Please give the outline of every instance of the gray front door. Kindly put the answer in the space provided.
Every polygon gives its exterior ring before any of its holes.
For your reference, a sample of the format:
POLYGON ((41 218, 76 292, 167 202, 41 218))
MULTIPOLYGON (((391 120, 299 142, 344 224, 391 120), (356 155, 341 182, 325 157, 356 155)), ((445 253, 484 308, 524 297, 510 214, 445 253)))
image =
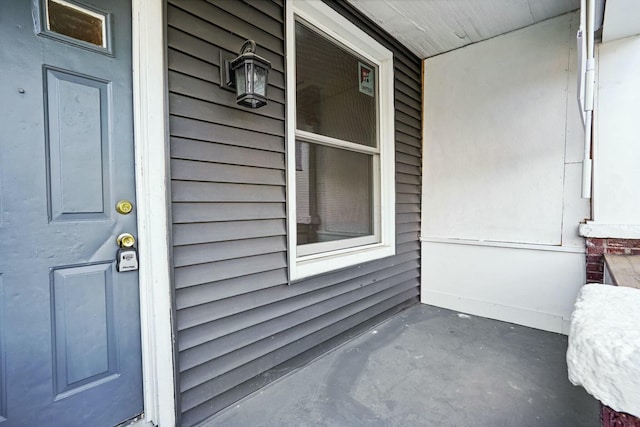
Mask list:
POLYGON ((0 5, 0 426, 112 426, 142 413, 142 391, 138 275, 136 271, 116 272, 117 235, 127 232, 136 235, 136 208, 129 214, 118 213, 114 206, 122 199, 135 203, 133 152, 131 48, 131 3, 123 0, 1 0, 0 5))

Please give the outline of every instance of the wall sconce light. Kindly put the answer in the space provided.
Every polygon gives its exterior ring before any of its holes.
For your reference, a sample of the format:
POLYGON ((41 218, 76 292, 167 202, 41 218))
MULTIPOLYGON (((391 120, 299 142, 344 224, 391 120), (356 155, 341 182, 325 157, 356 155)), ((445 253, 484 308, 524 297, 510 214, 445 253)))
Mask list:
POLYGON ((221 59, 224 65, 221 68, 221 85, 229 89, 235 89, 237 102, 240 105, 255 109, 263 106, 267 104, 267 99, 266 94, 268 83, 268 74, 272 64, 267 60, 255 54, 256 48, 256 43, 252 40, 247 40, 241 47, 239 56, 234 59, 223 58, 221 53, 221 59))

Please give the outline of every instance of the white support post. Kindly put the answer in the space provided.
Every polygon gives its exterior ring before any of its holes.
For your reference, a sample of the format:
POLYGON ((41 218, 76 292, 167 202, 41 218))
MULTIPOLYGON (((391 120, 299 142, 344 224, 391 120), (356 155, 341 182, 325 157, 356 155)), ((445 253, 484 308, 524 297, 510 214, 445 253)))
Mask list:
POLYGON ((135 161, 140 267, 140 302, 145 420, 161 427, 170 427, 176 424, 176 406, 171 298, 171 283, 169 249, 168 174, 168 132, 166 92, 166 70, 163 2, 156 0, 132 0, 133 84, 135 151, 135 161))

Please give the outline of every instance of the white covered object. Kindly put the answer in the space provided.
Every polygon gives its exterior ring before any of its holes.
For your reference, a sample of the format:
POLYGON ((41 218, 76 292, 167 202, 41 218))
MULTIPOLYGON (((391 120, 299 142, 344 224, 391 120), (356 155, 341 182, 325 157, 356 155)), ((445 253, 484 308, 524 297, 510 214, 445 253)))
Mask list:
POLYGON ((635 416, 640 416, 640 289, 598 284, 587 284, 581 290, 577 299, 571 321, 567 358, 569 379, 573 384, 582 386, 590 394, 606 405, 619 412, 625 412, 635 416))

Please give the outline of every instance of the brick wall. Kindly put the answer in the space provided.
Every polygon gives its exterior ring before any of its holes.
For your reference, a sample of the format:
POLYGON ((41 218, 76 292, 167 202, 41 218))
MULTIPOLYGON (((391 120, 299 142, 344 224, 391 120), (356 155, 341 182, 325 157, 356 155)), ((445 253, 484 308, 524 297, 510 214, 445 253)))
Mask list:
POLYGON ((605 405, 601 404, 601 427, 640 427, 640 418, 634 416, 629 414, 618 412, 609 407, 605 405))
MULTIPOLYGON (((604 275, 604 254, 627 255, 640 255, 640 239, 589 238, 586 238, 586 274, 588 283, 603 283, 604 275)), ((640 427, 640 418, 625 413, 619 412, 601 403, 600 408, 601 427, 640 427)))
POLYGON ((640 255, 640 239, 625 239, 603 238, 586 238, 586 274, 588 283, 602 283, 604 278, 604 254, 640 255))

